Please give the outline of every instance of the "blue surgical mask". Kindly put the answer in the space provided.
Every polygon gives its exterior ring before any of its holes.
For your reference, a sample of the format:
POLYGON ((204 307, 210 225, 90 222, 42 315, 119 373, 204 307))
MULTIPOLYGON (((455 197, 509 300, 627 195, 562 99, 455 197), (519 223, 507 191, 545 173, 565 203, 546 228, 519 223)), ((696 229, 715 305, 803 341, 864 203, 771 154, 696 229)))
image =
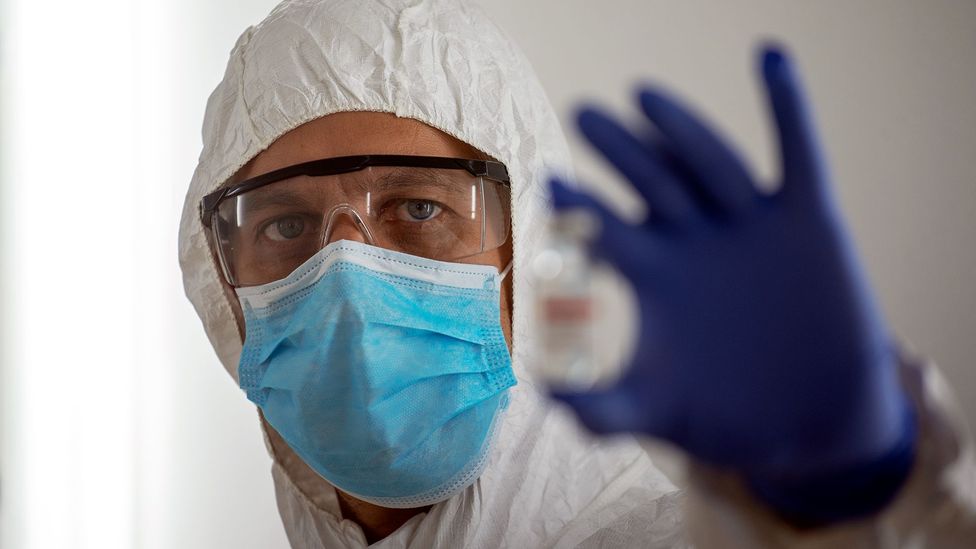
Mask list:
POLYGON ((508 388, 516 384, 500 322, 500 289, 502 277, 494 267, 433 261, 346 240, 329 244, 285 279, 264 285, 236 289, 245 318, 246 337, 239 366, 240 385, 261 409, 267 421, 311 468, 336 487, 358 499, 386 507, 403 508, 424 506, 445 500, 473 483, 484 469, 501 413, 507 406, 508 388))

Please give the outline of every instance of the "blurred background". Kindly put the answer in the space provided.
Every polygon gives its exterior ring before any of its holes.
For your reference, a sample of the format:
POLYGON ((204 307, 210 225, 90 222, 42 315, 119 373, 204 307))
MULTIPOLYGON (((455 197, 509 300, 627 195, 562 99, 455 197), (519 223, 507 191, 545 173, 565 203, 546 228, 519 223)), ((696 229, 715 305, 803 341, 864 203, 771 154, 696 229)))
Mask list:
MULTIPOLYGON (((275 507, 269 468, 254 409, 219 365, 181 288, 176 237, 182 200, 201 147, 200 129, 206 98, 222 76, 229 51, 243 28, 262 19, 276 2, 269 0, 106 0, 101 2, 0 0, 0 433, 0 548, 257 548, 287 546, 275 507)), ((523 46, 569 131, 573 109, 582 99, 595 99, 632 118, 635 82, 652 79, 677 91, 723 128, 765 177, 775 177, 774 149, 755 72, 756 45, 770 38, 786 43, 798 59, 810 89, 849 224, 893 329, 942 366, 972 425, 976 420, 976 153, 976 6, 971 0, 681 1, 485 0, 485 10, 523 46)), ((633 210, 632 197, 572 134, 581 178, 623 210, 633 210)))

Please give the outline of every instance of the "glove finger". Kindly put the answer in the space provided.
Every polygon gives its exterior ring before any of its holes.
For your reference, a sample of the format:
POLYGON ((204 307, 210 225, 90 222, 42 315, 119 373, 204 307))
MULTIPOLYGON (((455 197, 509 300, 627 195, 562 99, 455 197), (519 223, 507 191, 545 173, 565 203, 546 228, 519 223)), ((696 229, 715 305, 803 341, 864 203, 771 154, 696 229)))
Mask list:
POLYGON ((636 189, 647 201, 650 207, 652 218, 656 221, 679 226, 694 215, 695 205, 684 187, 665 166, 659 158, 625 128, 608 116, 592 108, 586 108, 579 113, 577 120, 580 130, 590 143, 626 178, 634 185, 636 189))
POLYGON ((767 47, 761 57, 763 77, 769 102, 776 125, 779 137, 783 186, 781 190, 784 196, 797 195, 803 196, 820 191, 820 182, 826 180, 814 122, 805 97, 799 77, 786 55, 775 47, 767 47))
POLYGON ((554 207, 559 210, 582 208, 595 215, 600 224, 599 232, 592 244, 591 250, 594 255, 610 262, 626 275, 635 272, 641 273, 647 270, 646 262, 653 254, 655 237, 641 228, 624 222, 591 196, 571 189, 566 183, 554 178, 550 182, 551 193, 554 207))
POLYGON ((748 171, 736 153, 714 132, 677 101, 656 90, 646 89, 639 93, 639 103, 646 116, 656 125, 684 166, 695 175, 703 193, 712 201, 719 210, 732 217, 748 212, 755 202, 757 195, 756 188, 748 171))

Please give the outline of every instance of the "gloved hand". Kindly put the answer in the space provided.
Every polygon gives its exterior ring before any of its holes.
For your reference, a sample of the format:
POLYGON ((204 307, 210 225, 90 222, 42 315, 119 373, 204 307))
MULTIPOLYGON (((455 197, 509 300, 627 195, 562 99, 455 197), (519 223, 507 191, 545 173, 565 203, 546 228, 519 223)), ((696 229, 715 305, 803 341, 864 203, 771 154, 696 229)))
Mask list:
POLYGON ((638 102, 649 123, 646 136, 637 136, 594 108, 583 109, 577 120, 584 135, 648 202, 650 214, 641 226, 624 223, 589 197, 554 181, 553 192, 555 207, 590 207, 602 220, 602 231, 593 248, 629 278, 639 298, 641 324, 634 362, 617 385, 598 392, 554 395, 575 409, 584 425, 596 432, 634 431, 672 441, 699 460, 740 471, 767 501, 800 519, 831 520, 869 512, 884 502, 905 478, 912 462, 914 435, 911 407, 897 380, 895 352, 830 192, 829 176, 796 73, 782 53, 770 48, 762 56, 762 74, 780 140, 782 184, 774 194, 763 193, 733 148, 678 101, 657 89, 643 89, 638 102), (851 510, 834 500, 851 497, 851 510), (871 501, 856 503, 858 493, 871 501))

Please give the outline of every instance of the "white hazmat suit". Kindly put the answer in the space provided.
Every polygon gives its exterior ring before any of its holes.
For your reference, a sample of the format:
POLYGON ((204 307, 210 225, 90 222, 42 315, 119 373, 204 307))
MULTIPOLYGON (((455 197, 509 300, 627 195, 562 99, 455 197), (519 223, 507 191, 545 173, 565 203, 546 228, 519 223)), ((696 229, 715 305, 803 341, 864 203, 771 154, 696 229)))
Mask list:
MULTIPOLYGON (((288 0, 276 7, 263 22, 244 31, 234 47, 223 79, 209 99, 203 129, 204 147, 187 196, 180 229, 180 256, 185 288, 223 365, 235 379, 242 342, 231 308, 234 292, 223 282, 200 220, 199 201, 282 135, 311 120, 337 112, 377 111, 415 119, 445 132, 507 164, 512 179, 513 297, 513 367, 518 378, 487 467, 478 481, 459 494, 414 517, 374 547, 678 547, 692 544, 684 526, 690 525, 699 544, 775 545, 803 540, 874 544, 880 535, 908 541, 908 534, 929 535, 935 519, 920 517, 875 520, 819 532, 795 532, 774 518, 729 479, 705 471, 693 478, 692 498, 685 498, 630 436, 600 442, 581 431, 568 413, 547 403, 527 373, 533 318, 527 265, 537 248, 547 214, 544 182, 548 173, 568 169, 570 158, 559 124, 529 64, 512 42, 479 10, 465 3, 445 0, 288 0)), ((309 470, 276 456, 273 471, 279 509, 293 547, 366 547, 366 539, 358 525, 342 518, 335 492, 310 493, 309 470)), ((948 540, 974 530, 971 510, 937 484, 951 464, 966 474, 959 445, 943 448, 932 442, 918 468, 928 475, 900 497, 910 504, 938 502, 955 514, 943 524, 948 540)), ((951 446, 955 441, 946 421, 923 404, 923 436, 951 446), (936 434, 924 430, 929 419, 937 424, 936 434)), ((906 361, 906 372, 921 372, 906 361)))

